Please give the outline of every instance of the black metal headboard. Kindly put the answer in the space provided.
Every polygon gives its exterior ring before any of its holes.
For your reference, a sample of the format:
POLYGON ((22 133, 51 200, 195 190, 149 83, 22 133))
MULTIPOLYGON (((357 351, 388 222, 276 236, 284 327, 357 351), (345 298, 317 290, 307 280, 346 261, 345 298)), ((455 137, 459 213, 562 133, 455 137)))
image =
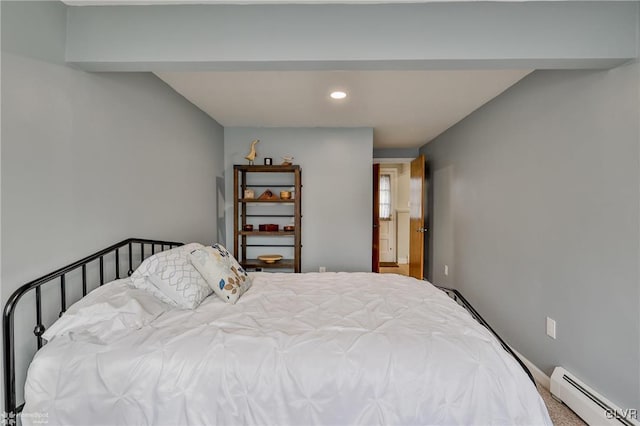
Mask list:
POLYGON ((17 304, 23 296, 35 289, 35 305, 36 305, 34 334, 37 341, 37 349, 41 348, 43 344, 42 335, 47 327, 43 324, 42 311, 42 286, 59 279, 60 305, 59 317, 67 310, 67 302, 73 303, 67 295, 67 288, 69 284, 66 279, 68 274, 79 269, 81 270, 82 298, 88 293, 87 266, 97 260, 99 268, 99 285, 105 284, 105 256, 113 260, 114 274, 109 275, 115 279, 120 279, 121 251, 129 260, 124 262, 127 267, 127 275, 131 275, 134 267, 145 259, 145 246, 150 246, 150 251, 146 251, 148 256, 154 254, 158 248, 162 251, 171 248, 179 246, 184 243, 134 238, 130 238, 113 245, 57 270, 23 285, 12 294, 5 305, 3 315, 3 356, 5 401, 4 402, 6 415, 12 417, 22 410, 24 403, 18 406, 16 391, 16 360, 15 353, 14 316, 17 304), (134 250, 136 255, 134 260, 134 250))

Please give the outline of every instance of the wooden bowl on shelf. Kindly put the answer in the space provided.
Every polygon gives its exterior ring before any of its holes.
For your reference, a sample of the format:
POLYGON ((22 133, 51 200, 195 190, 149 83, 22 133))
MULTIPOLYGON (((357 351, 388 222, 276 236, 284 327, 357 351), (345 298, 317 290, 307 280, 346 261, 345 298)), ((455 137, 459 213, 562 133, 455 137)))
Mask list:
POLYGON ((264 232, 277 232, 279 229, 279 225, 275 224, 260 224, 259 227, 259 231, 264 232))
POLYGON ((293 225, 285 225, 283 228, 284 231, 287 232, 293 232, 295 230, 295 226, 293 225))
POLYGON ((243 231, 253 231, 253 225, 251 224, 245 224, 243 227, 243 231))
POLYGON ((283 258, 283 256, 282 255, 272 254, 266 254, 268 255, 264 255, 258 256, 258 259, 268 264, 272 264, 275 263, 283 258))

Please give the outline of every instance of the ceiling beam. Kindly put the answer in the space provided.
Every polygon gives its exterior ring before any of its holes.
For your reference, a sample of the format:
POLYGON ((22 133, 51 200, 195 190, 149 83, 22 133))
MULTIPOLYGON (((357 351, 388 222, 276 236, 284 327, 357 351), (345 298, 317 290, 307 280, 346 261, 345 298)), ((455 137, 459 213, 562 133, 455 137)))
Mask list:
POLYGON ((529 69, 608 68, 637 57, 638 2, 567 2, 509 3, 493 2, 362 5, 210 5, 98 6, 68 7, 66 61, 89 71, 274 70, 389 69, 469 69, 516 68, 529 69))

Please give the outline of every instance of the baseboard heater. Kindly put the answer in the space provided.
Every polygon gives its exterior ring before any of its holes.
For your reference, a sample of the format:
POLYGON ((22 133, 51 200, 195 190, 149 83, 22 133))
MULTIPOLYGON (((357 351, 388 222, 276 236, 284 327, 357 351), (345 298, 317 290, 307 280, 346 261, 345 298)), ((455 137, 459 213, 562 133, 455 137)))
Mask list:
POLYGON ((562 367, 556 367, 552 374, 550 384, 550 391, 553 396, 561 401, 570 408, 588 424, 594 426, 598 425, 627 426, 640 426, 638 419, 638 407, 621 409, 596 392, 562 367))

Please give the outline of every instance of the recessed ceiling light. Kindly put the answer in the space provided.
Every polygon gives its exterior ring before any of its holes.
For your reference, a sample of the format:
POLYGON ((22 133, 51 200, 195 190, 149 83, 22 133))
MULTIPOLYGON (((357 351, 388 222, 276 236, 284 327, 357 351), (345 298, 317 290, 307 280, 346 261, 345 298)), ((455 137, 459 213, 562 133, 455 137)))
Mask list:
POLYGON ((330 94, 330 96, 331 98, 336 99, 343 99, 347 97, 347 93, 343 91, 335 91, 330 94))

